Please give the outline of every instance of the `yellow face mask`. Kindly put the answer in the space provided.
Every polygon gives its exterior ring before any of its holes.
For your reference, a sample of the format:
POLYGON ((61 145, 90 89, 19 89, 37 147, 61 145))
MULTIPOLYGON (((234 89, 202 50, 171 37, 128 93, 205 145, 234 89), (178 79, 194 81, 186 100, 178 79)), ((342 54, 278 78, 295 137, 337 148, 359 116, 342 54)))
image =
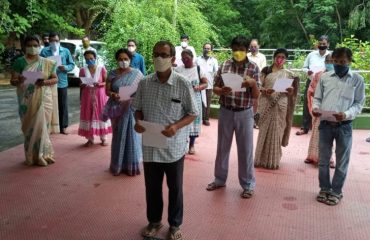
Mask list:
POLYGON ((238 62, 240 62, 246 59, 247 55, 248 54, 244 51, 233 51, 233 58, 238 62))

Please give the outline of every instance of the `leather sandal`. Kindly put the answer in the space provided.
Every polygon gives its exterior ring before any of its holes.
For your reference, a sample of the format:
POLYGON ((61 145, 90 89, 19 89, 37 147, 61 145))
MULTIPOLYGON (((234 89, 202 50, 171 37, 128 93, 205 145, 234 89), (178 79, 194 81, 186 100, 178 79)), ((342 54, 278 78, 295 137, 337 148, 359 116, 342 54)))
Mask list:
POLYGON ((314 162, 314 161, 310 159, 306 159, 305 158, 304 163, 309 164, 315 163, 314 162))
POLYGON ((242 193, 241 192, 241 197, 243 198, 247 198, 247 199, 251 198, 254 194, 254 190, 248 189, 244 189, 242 193))
POLYGON ((227 185, 219 185, 214 182, 213 182, 209 184, 208 183, 206 190, 209 191, 213 191, 217 189, 225 187, 227 185))
POLYGON ((326 205, 333 206, 337 205, 340 201, 342 199, 343 195, 339 195, 339 196, 331 194, 329 195, 328 196, 325 202, 326 205))
POLYGON ((156 235, 159 230, 163 227, 163 225, 160 221, 159 223, 150 223, 142 230, 141 235, 144 237, 152 237, 156 235))

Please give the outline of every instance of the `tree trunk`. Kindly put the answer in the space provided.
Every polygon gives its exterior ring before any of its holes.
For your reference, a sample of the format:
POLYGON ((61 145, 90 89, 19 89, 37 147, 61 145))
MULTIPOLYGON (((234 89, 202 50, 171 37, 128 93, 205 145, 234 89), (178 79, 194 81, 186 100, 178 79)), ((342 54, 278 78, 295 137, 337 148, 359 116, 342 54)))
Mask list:
MULTIPOLYGON (((298 14, 296 10, 293 11, 295 11, 295 16, 303 32, 308 43, 310 44, 310 39, 306 29, 305 28, 301 20, 298 15, 298 14)), ((290 0, 290 2, 294 10, 294 3, 293 0, 290 0)))

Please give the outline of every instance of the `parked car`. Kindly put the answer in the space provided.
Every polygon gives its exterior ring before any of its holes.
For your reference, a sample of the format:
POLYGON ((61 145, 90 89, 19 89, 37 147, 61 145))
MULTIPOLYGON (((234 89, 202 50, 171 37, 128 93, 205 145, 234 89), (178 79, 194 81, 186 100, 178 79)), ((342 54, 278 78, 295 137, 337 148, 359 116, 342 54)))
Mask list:
MULTIPOLYGON (((68 73, 68 79, 69 85, 74 86, 78 86, 80 81, 79 76, 80 66, 78 66, 76 57, 77 50, 81 49, 82 47, 82 42, 80 39, 76 40, 68 39, 63 39, 65 40, 60 40, 60 42, 61 46, 66 48, 69 49, 76 64, 74 68, 71 72, 68 73)), ((98 41, 90 41, 90 46, 96 49, 97 51, 97 63, 105 65, 106 61, 105 52, 105 47, 106 43, 98 41)))

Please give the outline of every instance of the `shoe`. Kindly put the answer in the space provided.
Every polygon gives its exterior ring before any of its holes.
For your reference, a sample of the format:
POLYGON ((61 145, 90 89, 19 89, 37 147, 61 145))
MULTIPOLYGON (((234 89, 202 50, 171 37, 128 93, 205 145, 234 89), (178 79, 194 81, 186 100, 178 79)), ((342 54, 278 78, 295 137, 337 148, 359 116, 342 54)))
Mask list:
POLYGON ((157 233, 163 226, 164 225, 160 222, 156 222, 158 223, 150 223, 142 230, 141 235, 144 237, 154 237, 157 233))
POLYGON ((189 149, 188 154, 190 155, 194 155, 195 154, 195 150, 194 146, 190 146, 189 149))
POLYGON ((296 132, 297 137, 298 136, 306 134, 308 134, 308 131, 302 129, 296 132))
POLYGON ((203 120, 203 125, 208 126, 210 126, 210 122, 207 120, 203 120))
POLYGON ((367 139, 366 137, 366 142, 370 142, 370 137, 368 137, 367 139))
POLYGON ((177 227, 175 227, 171 226, 169 230, 167 240, 181 240, 183 239, 182 234, 179 228, 177 227))
POLYGON ((62 134, 67 135, 70 133, 65 129, 67 128, 62 128, 60 132, 62 134))

